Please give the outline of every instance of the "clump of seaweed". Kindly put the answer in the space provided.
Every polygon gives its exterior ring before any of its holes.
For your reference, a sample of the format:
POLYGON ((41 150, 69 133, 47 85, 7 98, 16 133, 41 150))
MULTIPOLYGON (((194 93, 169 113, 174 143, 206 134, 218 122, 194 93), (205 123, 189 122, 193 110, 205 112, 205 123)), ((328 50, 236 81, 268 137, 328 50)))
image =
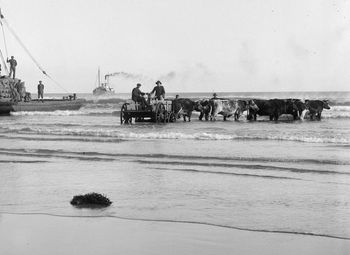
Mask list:
POLYGON ((78 195, 74 196, 72 200, 70 202, 73 206, 80 207, 86 207, 90 208, 99 207, 106 207, 111 205, 112 203, 107 197, 101 194, 93 192, 94 193, 88 193, 84 195, 78 195))

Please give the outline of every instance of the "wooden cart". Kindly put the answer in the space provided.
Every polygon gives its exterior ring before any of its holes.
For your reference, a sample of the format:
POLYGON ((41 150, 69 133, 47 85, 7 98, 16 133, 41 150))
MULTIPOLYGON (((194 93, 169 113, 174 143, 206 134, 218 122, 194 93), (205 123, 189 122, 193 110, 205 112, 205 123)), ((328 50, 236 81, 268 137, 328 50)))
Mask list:
POLYGON ((146 122, 163 123, 176 122, 176 115, 173 110, 172 100, 152 101, 149 106, 143 106, 139 103, 135 103, 135 102, 131 100, 124 103, 121 108, 120 115, 120 124, 128 124, 132 123, 134 118, 134 122, 146 122))

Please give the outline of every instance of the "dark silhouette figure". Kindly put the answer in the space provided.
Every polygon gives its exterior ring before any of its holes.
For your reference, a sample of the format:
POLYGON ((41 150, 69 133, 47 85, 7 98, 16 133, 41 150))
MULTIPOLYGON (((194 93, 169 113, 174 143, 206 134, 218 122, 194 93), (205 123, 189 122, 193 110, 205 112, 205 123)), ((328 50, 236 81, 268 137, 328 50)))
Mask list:
POLYGON ((159 81, 157 81, 156 84, 157 84, 150 93, 151 94, 155 93, 155 98, 159 100, 161 100, 165 98, 165 90, 163 86, 160 85, 163 84, 159 81))
POLYGON ((9 76, 10 78, 12 74, 13 76, 12 78, 14 79, 15 78, 16 70, 17 62, 14 58, 14 56, 11 56, 11 59, 7 59, 7 62, 10 63, 10 71, 9 76))
POLYGON ((38 87, 38 100, 41 98, 43 102, 44 85, 43 83, 42 85, 42 81, 39 81, 39 83, 37 87, 38 87))
POLYGON ((145 93, 140 91, 141 84, 139 83, 138 82, 137 87, 135 87, 132 91, 132 99, 134 102, 141 103, 142 107, 144 107, 148 105, 146 99, 144 97, 145 93))

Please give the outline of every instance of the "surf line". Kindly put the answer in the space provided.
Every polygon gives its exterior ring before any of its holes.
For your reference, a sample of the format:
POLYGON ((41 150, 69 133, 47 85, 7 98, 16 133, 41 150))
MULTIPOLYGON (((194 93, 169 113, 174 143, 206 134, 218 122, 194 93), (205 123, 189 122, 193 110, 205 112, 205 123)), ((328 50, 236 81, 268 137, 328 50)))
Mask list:
POLYGON ((263 233, 280 234, 302 235, 306 236, 321 237, 336 239, 346 240, 350 241, 350 237, 345 237, 332 235, 315 233, 309 232, 300 232, 280 230, 256 229, 237 227, 211 223, 196 221, 177 220, 161 219, 134 218, 130 217, 126 217, 114 215, 96 216, 82 216, 66 215, 47 213, 37 213, 33 212, 29 213, 21 213, 1 212, 0 210, 0 214, 15 215, 40 215, 57 217, 66 218, 106 218, 126 220, 133 221, 152 222, 169 223, 188 224, 203 225, 207 226, 238 230, 242 231, 257 232, 263 233))
MULTIPOLYGON (((153 158, 161 158, 182 159, 180 160, 187 159, 191 160, 195 159, 202 160, 214 160, 237 161, 257 162, 278 163, 298 163, 317 164, 346 165, 350 165, 350 161, 343 161, 328 159, 310 159, 297 158, 293 159, 285 158, 277 158, 255 157, 237 157, 233 156, 231 157, 209 156, 184 155, 176 154, 173 155, 157 153, 145 154, 113 153, 102 153, 94 151, 88 151, 78 152, 74 151, 52 150, 48 149, 44 150, 37 150, 17 149, 1 148, 0 146, 0 151, 11 151, 24 153, 33 152, 58 153, 70 154, 87 155, 117 157, 138 157, 153 158)), ((51 141, 63 140, 58 138, 50 139, 46 139, 46 138, 42 140, 53 140, 51 141)), ((0 133, 0 137, 9 138, 8 136, 2 135, 0 133)), ((41 138, 34 137, 36 138, 29 138, 32 140, 41 138)), ((116 138, 117 141, 124 141, 124 140, 116 138)), ((95 141, 94 139, 90 139, 86 141, 95 141)))
MULTIPOLYGON (((343 161, 328 159, 309 159, 297 158, 293 159, 283 158, 250 157, 234 157, 207 156, 185 155, 174 154, 174 155, 156 153, 144 154, 115 153, 102 153, 94 151, 86 151, 78 152, 74 151, 54 150, 47 149, 43 150, 23 149, 17 149, 1 148, 0 146, 0 151, 9 152, 15 152, 26 153, 30 152, 35 153, 46 153, 55 154, 59 153, 64 154, 74 154, 88 156, 88 155, 101 156, 114 157, 112 158, 121 157, 126 157, 137 158, 142 157, 147 158, 182 159, 180 160, 186 159, 191 160, 195 159, 200 160, 214 160, 237 161, 253 162, 274 163, 297 163, 316 164, 345 165, 350 165, 350 161, 343 161)), ((23 139, 31 140, 58 141, 62 141, 62 139, 56 138, 43 138, 37 137, 33 138, 25 137, 23 139)), ((74 138, 66 139, 63 140, 76 141, 97 141, 94 139, 85 139, 74 138)), ((4 135, 0 135, 0 137, 12 139, 17 139, 18 137, 11 137, 4 135)), ((288 170, 294 170, 299 171, 303 169, 295 168, 285 168, 288 170)), ((333 171, 322 171, 322 173, 337 173, 333 171)), ((115 138, 113 141, 122 142, 122 139, 115 138)), ((277 167, 278 170, 282 167, 277 167)), ((314 172, 316 170, 310 170, 314 172)), ((23 137, 19 137, 21 139, 23 137)), ((107 139, 110 137, 106 137, 107 139)), ((345 172, 338 172, 343 173, 345 172)))

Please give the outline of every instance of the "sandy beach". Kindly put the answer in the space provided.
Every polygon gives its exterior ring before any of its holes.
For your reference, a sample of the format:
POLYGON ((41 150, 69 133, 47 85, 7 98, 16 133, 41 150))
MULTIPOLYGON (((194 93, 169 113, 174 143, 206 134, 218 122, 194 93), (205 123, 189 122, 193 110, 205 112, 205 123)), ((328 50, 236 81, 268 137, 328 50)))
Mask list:
POLYGON ((104 217, 66 217, 47 215, 0 214, 0 253, 9 255, 74 254, 104 254, 200 254, 204 255, 215 254, 286 254, 348 254, 350 247, 350 241, 331 238, 296 235, 292 234, 262 233, 195 224, 128 220, 104 217))
POLYGON ((204 122, 194 119, 191 123, 179 122, 167 125, 117 125, 111 115, 95 115, 95 105, 91 103, 91 107, 76 114, 50 114, 17 115, 2 118, 0 158, 0 255, 81 254, 224 254, 277 254, 344 255, 350 252, 350 213, 349 132, 349 118, 339 118, 338 110, 334 110, 321 122, 278 122, 260 121, 255 123, 227 121, 204 122), (69 203, 73 195, 97 192, 105 195, 114 203, 107 208, 99 209, 77 209, 69 203))
POLYGON ((338 0, 281 1, 183 0, 106 1, 86 0, 82 1, 12 0, 0 2, 0 20, 2 31, 0 52, 0 255, 232 255, 350 255, 350 74, 350 1, 338 0), (76 197, 87 194, 96 199, 76 201, 76 197))

